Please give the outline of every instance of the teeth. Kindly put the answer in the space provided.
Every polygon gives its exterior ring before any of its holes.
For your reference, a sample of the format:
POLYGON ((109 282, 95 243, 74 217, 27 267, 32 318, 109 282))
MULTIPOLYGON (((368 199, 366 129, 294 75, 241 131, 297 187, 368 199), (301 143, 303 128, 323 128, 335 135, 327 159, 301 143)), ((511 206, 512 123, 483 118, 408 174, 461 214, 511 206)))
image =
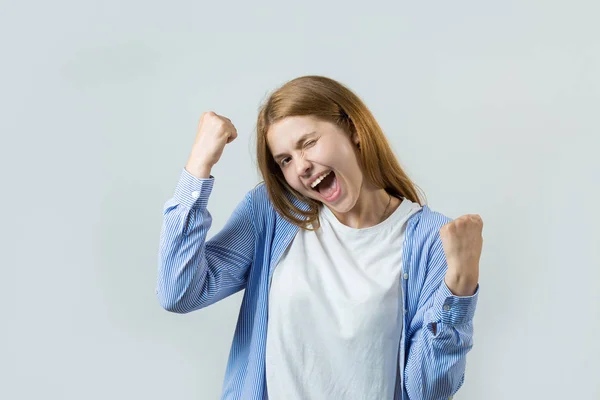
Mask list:
POLYGON ((311 188, 313 188, 313 189, 324 179, 332 172, 330 171, 326 173, 325 173, 318 178, 311 184, 311 188))

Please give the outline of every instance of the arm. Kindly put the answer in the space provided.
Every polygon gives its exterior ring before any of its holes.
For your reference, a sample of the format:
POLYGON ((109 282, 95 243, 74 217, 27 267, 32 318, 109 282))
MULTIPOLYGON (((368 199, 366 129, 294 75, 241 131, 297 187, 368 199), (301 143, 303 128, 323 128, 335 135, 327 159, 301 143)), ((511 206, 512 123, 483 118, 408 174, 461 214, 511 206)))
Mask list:
POLYGON ((409 346, 405 372, 405 386, 410 399, 428 400, 447 399, 451 398, 463 384, 466 362, 466 355, 473 346, 473 321, 479 290, 478 284, 472 296, 454 296, 443 279, 448 267, 439 232, 437 232, 428 256, 427 273, 418 301, 419 307, 410 324, 409 332, 414 332, 408 340, 409 346))
POLYGON ((166 202, 163 212, 163 222, 160 239, 159 266, 156 292, 161 305, 166 310, 177 313, 187 313, 210 305, 244 288, 253 257, 255 244, 255 232, 252 222, 252 213, 250 193, 239 203, 221 231, 215 234, 210 240, 206 240, 207 234, 212 224, 212 218, 207 208, 208 199, 213 187, 214 178, 198 179, 183 169, 174 196, 166 202))

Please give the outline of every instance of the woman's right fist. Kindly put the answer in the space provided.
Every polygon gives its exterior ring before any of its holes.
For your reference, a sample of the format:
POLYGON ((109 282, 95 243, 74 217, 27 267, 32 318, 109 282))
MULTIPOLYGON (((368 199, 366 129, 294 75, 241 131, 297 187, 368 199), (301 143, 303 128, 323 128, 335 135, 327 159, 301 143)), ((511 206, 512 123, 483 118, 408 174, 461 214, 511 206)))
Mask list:
POLYGON ((237 138, 237 131, 235 127, 229 119, 213 112, 206 112, 201 115, 198 125, 196 137, 186 167, 187 171, 199 178, 208 178, 212 167, 218 162, 223 152, 225 145, 231 142, 237 138))

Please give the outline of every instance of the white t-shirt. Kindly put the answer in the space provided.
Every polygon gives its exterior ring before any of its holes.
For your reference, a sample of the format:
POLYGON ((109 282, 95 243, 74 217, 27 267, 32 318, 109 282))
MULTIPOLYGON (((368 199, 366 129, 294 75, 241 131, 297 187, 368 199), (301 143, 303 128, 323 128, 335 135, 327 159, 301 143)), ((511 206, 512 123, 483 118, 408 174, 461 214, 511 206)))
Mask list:
POLYGON ((404 198, 402 202, 387 219, 372 227, 357 229, 343 225, 325 205, 321 209, 319 230, 310 232, 300 229, 282 256, 273 273, 269 298, 266 364, 267 391, 270 400, 393 399, 397 375, 398 353, 402 329, 402 298, 401 294, 402 247, 407 219, 422 207, 404 198))

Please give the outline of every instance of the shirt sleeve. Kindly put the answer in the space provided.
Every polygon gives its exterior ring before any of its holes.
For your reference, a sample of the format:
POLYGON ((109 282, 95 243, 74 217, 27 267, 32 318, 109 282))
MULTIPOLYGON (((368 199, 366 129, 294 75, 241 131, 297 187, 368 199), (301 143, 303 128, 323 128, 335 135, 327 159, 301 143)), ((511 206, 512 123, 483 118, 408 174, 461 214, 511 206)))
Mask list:
POLYGON ((245 288, 249 269, 252 264, 256 235, 252 221, 251 192, 247 194, 237 206, 223 228, 208 241, 207 234, 212 224, 212 218, 207 208, 208 201, 214 184, 214 176, 204 179, 196 178, 183 168, 173 197, 166 202, 163 209, 163 220, 160 237, 158 271, 156 293, 161 306, 166 310, 177 313, 186 313, 205 307, 245 288))
POLYGON ((466 364, 466 356, 473 346, 473 319, 479 293, 479 284, 473 296, 454 296, 444 281, 447 265, 439 232, 438 231, 428 252, 427 273, 419 300, 420 306, 410 324, 418 327, 411 336, 406 365, 405 386, 410 399, 420 400, 439 399, 451 399, 463 384, 466 364))

